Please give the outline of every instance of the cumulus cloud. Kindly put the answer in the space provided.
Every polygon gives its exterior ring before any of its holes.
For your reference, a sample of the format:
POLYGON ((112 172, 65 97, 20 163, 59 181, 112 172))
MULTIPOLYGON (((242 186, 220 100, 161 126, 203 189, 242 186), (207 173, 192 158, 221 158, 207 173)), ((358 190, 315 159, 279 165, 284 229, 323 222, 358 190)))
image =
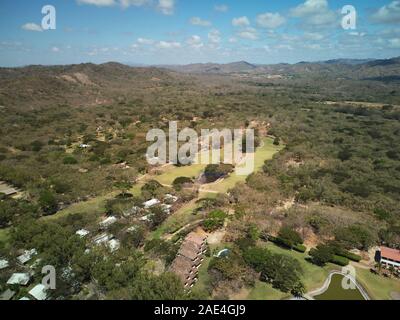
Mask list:
POLYGON ((27 31, 42 32, 43 30, 38 24, 32 23, 27 23, 21 26, 22 29, 27 31))
POLYGON ((232 21, 232 25, 234 26, 241 27, 249 26, 250 24, 250 23, 249 19, 245 16, 242 17, 236 18, 235 17, 232 21))
POLYGON ((119 0, 120 4, 123 8, 127 8, 131 6, 134 6, 139 7, 145 5, 149 3, 149 0, 119 0))
POLYGON ((334 24, 337 20, 338 16, 335 12, 329 9, 328 0, 306 0, 305 2, 290 10, 290 12, 293 17, 302 18, 305 24, 315 26, 319 26, 330 25, 334 24))
POLYGON ((273 13, 267 12, 257 16, 256 21, 258 26, 261 27, 270 29, 274 29, 279 27, 286 23, 286 19, 278 13, 273 13))
POLYGON ((389 47, 392 48, 400 48, 400 38, 396 38, 392 39, 389 39, 389 47))
POLYGON ((258 38, 258 34, 256 29, 249 27, 237 33, 237 36, 243 39, 252 40, 257 40, 258 38))
POLYGON ((175 5, 175 0, 159 0, 158 3, 158 8, 163 14, 167 15, 171 15, 174 13, 175 5))
POLYGON ((212 25, 212 23, 210 21, 204 20, 199 17, 193 17, 190 19, 190 23, 193 25, 195 25, 207 27, 212 25))
POLYGON ((389 23, 387 24, 396 23, 400 23, 400 1, 397 0, 385 5, 379 9, 372 15, 372 19, 377 22, 382 23, 389 23))
POLYGON ((220 12, 226 12, 230 9, 229 8, 227 5, 223 4, 219 5, 215 5, 214 7, 214 10, 220 12))
POLYGON ((101 7, 108 6, 112 6, 116 4, 115 0, 77 0, 78 4, 84 4, 93 5, 101 7))
POLYGON ((310 40, 317 41, 321 40, 325 37, 322 34, 318 33, 307 32, 304 34, 304 38, 307 40, 310 40))
POLYGON ((146 45, 150 45, 154 43, 154 40, 150 39, 142 38, 138 38, 137 41, 137 43, 146 45))
POLYGON ((179 48, 181 47, 181 43, 173 41, 161 41, 157 43, 157 47, 161 49, 170 49, 179 48))
POLYGON ((220 43, 221 39, 220 32, 217 30, 215 29, 213 30, 208 33, 208 37, 209 41, 213 44, 217 44, 220 43))
MULTIPOLYGON (((132 6, 139 7, 146 5, 150 5, 153 4, 153 0, 76 0, 78 4, 94 5, 100 7, 108 7, 117 5, 123 8, 128 8, 132 6)), ((161 12, 166 15, 170 15, 174 13, 175 4, 175 0, 157 0, 157 9, 161 12)))
POLYGON ((52 52, 56 53, 60 52, 60 49, 57 47, 52 47, 51 50, 52 52))
POLYGON ((200 48, 204 46, 204 44, 202 42, 201 37, 197 35, 194 35, 187 39, 186 43, 190 46, 194 48, 200 48))

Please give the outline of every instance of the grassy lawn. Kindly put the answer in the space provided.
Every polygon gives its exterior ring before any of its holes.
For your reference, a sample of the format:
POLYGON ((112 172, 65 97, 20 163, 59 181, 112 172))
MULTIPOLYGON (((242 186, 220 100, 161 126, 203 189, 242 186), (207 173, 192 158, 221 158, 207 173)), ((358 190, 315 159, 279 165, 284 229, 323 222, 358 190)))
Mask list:
POLYGON ((394 279, 386 278, 382 276, 376 275, 372 273, 368 270, 359 268, 356 268, 357 274, 357 279, 360 283, 365 289, 368 293, 371 299, 376 300, 391 300, 393 299, 390 294, 393 292, 397 292, 400 293, 400 279, 394 279))
POLYGON ((8 228, 4 228, 6 229, 0 229, 0 243, 4 243, 6 244, 8 242, 9 238, 9 233, 10 229, 8 228))
POLYGON ((273 288, 271 284, 268 284, 264 282, 257 280, 255 285, 251 290, 248 295, 246 299, 249 300, 281 300, 287 298, 291 296, 290 294, 284 293, 278 290, 273 288))
POLYGON ((105 201, 111 198, 117 194, 111 193, 104 196, 100 196, 89 200, 80 202, 72 205, 58 212, 55 215, 42 217, 41 219, 46 220, 52 220, 64 217, 71 215, 80 213, 93 215, 100 214, 104 213, 105 209, 105 201))
MULTIPOLYGON (((255 161, 254 166, 254 171, 256 172, 260 170, 263 166, 265 161, 272 159, 273 156, 283 148, 283 146, 275 146, 273 143, 274 140, 271 138, 263 138, 263 145, 256 150, 254 160, 255 161)), ((245 181, 247 177, 246 175, 238 175, 235 173, 233 173, 228 177, 219 183, 207 185, 204 187, 209 190, 225 193, 236 185, 236 183, 245 181)))
POLYGON ((157 229, 150 234, 149 239, 159 239, 162 235, 175 232, 186 225, 190 223, 199 219, 198 216, 192 214, 199 204, 195 204, 197 199, 195 199, 186 204, 173 214, 166 219, 157 229))
POLYGON ((305 260, 308 254, 304 254, 291 250, 287 250, 276 245, 268 241, 265 245, 271 252, 279 254, 284 254, 292 257, 299 261, 300 265, 302 266, 303 272, 302 281, 306 287, 306 291, 311 291, 319 288, 322 286, 331 270, 337 270, 340 268, 332 264, 328 264, 324 267, 320 267, 313 264, 305 260))
POLYGON ((192 178, 194 179, 198 177, 205 168, 205 165, 201 164, 192 164, 194 165, 180 167, 172 166, 172 168, 165 172, 160 175, 154 177, 154 179, 161 183, 161 184, 172 185, 173 181, 178 177, 185 177, 192 178))

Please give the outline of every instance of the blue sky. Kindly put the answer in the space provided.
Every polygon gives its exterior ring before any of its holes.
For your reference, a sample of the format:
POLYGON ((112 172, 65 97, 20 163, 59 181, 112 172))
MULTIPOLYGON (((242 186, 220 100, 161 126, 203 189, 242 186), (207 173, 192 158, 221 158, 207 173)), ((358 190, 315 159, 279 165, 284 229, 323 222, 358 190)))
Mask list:
POLYGON ((282 0, 278 1, 262 0, 114 0, 0 0, 0 66, 17 66, 31 64, 66 64, 86 62, 100 63, 110 61, 143 64, 182 64, 202 62, 228 62, 244 60, 254 63, 267 63, 314 61, 338 58, 386 58, 400 55, 400 0, 393 0, 282 0), (342 17, 341 11, 343 6, 349 4, 355 7, 357 15, 356 30, 344 30, 341 25, 342 17), (43 30, 41 21, 44 16, 41 12, 44 5, 53 5, 56 10, 56 30, 43 30))

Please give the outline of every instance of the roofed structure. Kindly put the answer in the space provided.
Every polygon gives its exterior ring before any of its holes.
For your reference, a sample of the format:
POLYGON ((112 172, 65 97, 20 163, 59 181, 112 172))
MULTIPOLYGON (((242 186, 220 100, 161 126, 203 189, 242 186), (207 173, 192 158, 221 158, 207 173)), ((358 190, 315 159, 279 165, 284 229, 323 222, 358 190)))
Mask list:
POLYGON ((198 269, 201 265, 206 248, 206 241, 207 237, 205 233, 200 231, 196 231, 189 234, 184 240, 179 250, 177 255, 170 268, 170 271, 176 274, 182 281, 186 287, 192 287, 197 280, 198 269))

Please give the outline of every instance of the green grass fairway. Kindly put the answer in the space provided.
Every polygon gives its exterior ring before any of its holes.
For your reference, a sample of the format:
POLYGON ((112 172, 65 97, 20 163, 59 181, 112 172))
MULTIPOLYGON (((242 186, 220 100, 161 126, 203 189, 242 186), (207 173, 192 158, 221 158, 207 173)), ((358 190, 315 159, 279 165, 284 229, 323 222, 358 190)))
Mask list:
POLYGON ((391 293, 394 292, 400 293, 400 279, 394 279, 386 278, 382 276, 376 275, 372 273, 368 270, 359 268, 356 268, 356 274, 357 280, 363 287, 369 295, 371 299, 376 300, 392 300, 391 293))
POLYGON ((45 221, 48 220, 48 221, 60 218, 79 213, 92 215, 104 213, 105 209, 105 203, 107 199, 110 199, 117 194, 111 193, 105 196, 101 196, 85 201, 79 202, 70 206, 65 209, 61 210, 54 215, 40 218, 45 221))
POLYGON ((202 172, 205 168, 207 166, 200 164, 192 164, 194 165, 178 167, 174 166, 173 166, 167 171, 158 176, 156 176, 153 178, 162 184, 168 185, 172 185, 173 181, 177 178, 180 177, 197 178, 202 172))
POLYGON ((313 264, 305 260, 308 254, 303 254, 292 250, 288 250, 281 248, 270 242, 264 244, 271 252, 281 254, 287 255, 292 257, 299 261, 300 265, 302 266, 303 272, 302 280, 306 288, 306 292, 311 291, 320 288, 324 283, 328 275, 331 270, 338 270, 339 268, 332 264, 328 264, 324 267, 320 267, 313 264))
POLYGON ((197 208, 198 204, 196 204, 196 199, 186 204, 173 214, 168 217, 157 229, 150 234, 149 239, 159 239, 164 235, 169 233, 173 233, 177 231, 181 228, 190 223, 199 219, 199 216, 193 215, 193 211, 197 208))
MULTIPOLYGON (((260 171, 263 166, 265 161, 272 159, 274 155, 278 152, 283 149, 284 146, 277 146, 273 144, 274 139, 270 138, 263 138, 263 145, 257 149, 255 153, 255 157, 254 172, 260 171)), ((239 182, 244 182, 248 176, 244 175, 237 175, 236 173, 232 173, 231 175, 222 181, 214 184, 204 185, 204 189, 210 190, 222 193, 226 193, 230 189, 231 189, 239 182)))
POLYGON ((9 228, 4 228, 6 229, 0 229, 0 242, 6 242, 8 240, 9 232, 9 228))
POLYGON ((257 280, 254 287, 251 290, 248 295, 246 299, 249 300, 281 300, 287 298, 288 298, 292 295, 285 293, 273 288, 271 284, 268 284, 264 282, 257 280))

